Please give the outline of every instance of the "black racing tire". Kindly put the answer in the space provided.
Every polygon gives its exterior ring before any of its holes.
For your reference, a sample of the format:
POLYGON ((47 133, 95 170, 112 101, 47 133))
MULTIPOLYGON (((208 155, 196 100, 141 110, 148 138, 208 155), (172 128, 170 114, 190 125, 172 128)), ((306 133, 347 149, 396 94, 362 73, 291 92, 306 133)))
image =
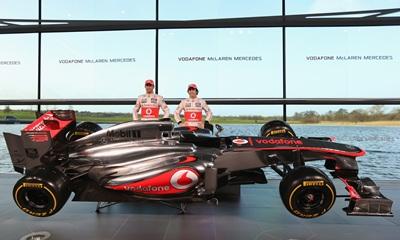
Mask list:
POLYGON ((76 128, 79 129, 90 131, 93 133, 94 132, 96 132, 103 129, 97 124, 92 122, 80 122, 82 123, 78 124, 76 128))
POLYGON ((296 137, 296 135, 294 131, 291 127, 290 125, 283 121, 279 120, 273 120, 264 124, 261 128, 260 132, 260 136, 265 137, 287 137, 291 138, 292 137, 296 137))
POLYGON ((54 168, 49 168, 41 166, 34 169, 16 183, 13 189, 13 198, 18 207, 27 214, 37 217, 48 217, 58 212, 64 205, 69 198, 71 192, 68 179, 63 173, 54 168))
POLYGON ((98 131, 103 129, 97 124, 92 122, 82 122, 73 130, 67 133, 66 138, 69 142, 72 142, 98 131))
POLYGON ((320 170, 316 168, 306 166, 302 166, 293 170, 286 175, 284 177, 280 183, 279 189, 281 198, 285 206, 290 213, 301 218, 313 218, 321 216, 330 210, 334 203, 336 198, 336 191, 334 185, 327 175, 320 170))

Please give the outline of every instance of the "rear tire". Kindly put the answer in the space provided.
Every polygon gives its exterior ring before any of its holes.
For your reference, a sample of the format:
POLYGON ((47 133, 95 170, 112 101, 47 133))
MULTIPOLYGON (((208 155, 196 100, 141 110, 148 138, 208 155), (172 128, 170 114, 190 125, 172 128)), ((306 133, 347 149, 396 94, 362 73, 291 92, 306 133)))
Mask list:
POLYGON ((82 122, 73 130, 67 133, 66 138, 69 142, 72 142, 98 131, 103 129, 97 124, 92 122, 82 122))
POLYGON ((279 120, 275 120, 267 122, 263 125, 260 131, 260 136, 265 137, 296 137, 296 135, 294 131, 291 127, 290 125, 283 121, 279 120))
POLYGON ((14 201, 21 210, 30 215, 37 217, 48 217, 58 212, 69 198, 71 192, 68 179, 64 174, 56 169, 41 166, 35 169, 34 169, 28 174, 20 179, 14 186, 13 193, 14 201))
POLYGON ((286 175, 282 180, 279 187, 281 198, 288 211, 294 215, 301 218, 313 218, 318 217, 326 213, 334 204, 336 197, 336 193, 334 185, 330 179, 321 170, 311 167, 303 166, 293 170, 286 175))

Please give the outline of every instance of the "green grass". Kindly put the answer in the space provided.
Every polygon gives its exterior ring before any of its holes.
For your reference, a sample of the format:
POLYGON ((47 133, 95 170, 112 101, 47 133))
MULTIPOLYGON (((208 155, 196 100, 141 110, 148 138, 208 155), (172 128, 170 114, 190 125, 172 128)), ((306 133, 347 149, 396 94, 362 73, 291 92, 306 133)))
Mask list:
POLYGON ((36 118, 35 113, 34 111, 26 110, 12 110, 9 112, 0 111, 0 119, 4 119, 7 116, 13 116, 17 118, 17 119, 24 120, 32 120, 36 118))

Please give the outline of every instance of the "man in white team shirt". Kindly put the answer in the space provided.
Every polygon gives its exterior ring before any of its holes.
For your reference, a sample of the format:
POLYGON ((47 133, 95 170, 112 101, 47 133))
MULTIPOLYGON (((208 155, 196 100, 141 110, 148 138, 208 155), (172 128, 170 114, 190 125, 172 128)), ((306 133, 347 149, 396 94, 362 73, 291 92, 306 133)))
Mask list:
POLYGON ((154 81, 150 79, 145 81, 145 86, 146 94, 140 95, 137 100, 134 108, 133 115, 133 120, 139 120, 138 113, 140 109, 141 115, 141 120, 159 120, 159 112, 160 106, 164 114, 163 118, 169 118, 169 109, 162 96, 158 95, 154 93, 154 81))
POLYGON ((179 126, 184 126, 193 127, 204 128, 204 122, 209 122, 212 117, 212 113, 206 102, 202 99, 197 97, 198 93, 198 89, 196 84, 189 84, 187 91, 189 95, 189 98, 182 100, 179 105, 174 114, 175 119, 179 126), (184 111, 185 122, 183 123, 180 117, 180 112, 184 111), (203 123, 202 111, 204 110, 206 114, 205 120, 203 123))

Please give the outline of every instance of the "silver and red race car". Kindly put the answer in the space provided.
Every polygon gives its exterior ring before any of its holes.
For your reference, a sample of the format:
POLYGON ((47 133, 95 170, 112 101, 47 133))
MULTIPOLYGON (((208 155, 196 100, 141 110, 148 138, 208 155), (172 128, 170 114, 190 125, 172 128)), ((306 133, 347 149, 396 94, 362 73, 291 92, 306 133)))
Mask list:
POLYGON ((217 133, 213 135, 213 126, 209 125, 209 129, 185 128, 174 128, 172 121, 132 121, 119 124, 103 129, 95 123, 88 122, 76 123, 75 112, 58 110, 45 113, 22 130, 20 135, 4 133, 5 138, 15 171, 25 175, 14 185, 13 194, 15 202, 20 209, 33 216, 42 217, 51 216, 60 210, 73 192, 74 196, 73 201, 116 202, 127 202, 143 199, 178 204, 214 199, 217 191, 225 186, 260 183, 268 183, 262 168, 270 167, 282 177, 279 187, 282 202, 289 212, 298 217, 305 218, 319 217, 331 209, 337 197, 335 186, 329 177, 320 169, 305 165, 310 161, 324 161, 325 166, 333 177, 342 180, 348 193, 349 206, 344 209, 348 215, 392 216, 391 210, 392 202, 381 194, 377 185, 369 178, 359 179, 356 158, 366 154, 363 150, 354 146, 333 142, 330 138, 318 137, 298 137, 290 126, 282 121, 276 120, 264 124, 258 136, 218 136, 223 127, 216 125, 217 133))

